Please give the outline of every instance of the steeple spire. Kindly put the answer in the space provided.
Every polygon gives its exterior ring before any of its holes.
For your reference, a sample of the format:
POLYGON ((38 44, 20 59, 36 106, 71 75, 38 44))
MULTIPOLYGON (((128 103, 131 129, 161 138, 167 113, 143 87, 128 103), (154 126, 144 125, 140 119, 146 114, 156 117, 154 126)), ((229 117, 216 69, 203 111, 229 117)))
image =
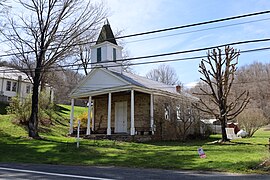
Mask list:
POLYGON ((100 33, 97 41, 96 44, 99 44, 106 41, 110 42, 116 45, 117 45, 117 43, 115 39, 114 35, 110 26, 108 19, 105 20, 107 21, 105 21, 101 31, 100 33))

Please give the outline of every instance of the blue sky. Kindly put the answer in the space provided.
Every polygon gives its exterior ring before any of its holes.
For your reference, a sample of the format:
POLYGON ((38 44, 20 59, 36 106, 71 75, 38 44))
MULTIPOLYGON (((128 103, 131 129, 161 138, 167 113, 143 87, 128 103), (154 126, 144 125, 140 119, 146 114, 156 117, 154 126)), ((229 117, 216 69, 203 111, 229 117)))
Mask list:
MULTIPOLYGON (((109 8, 109 19, 111 26, 114 31, 120 30, 124 30, 123 35, 136 33, 177 26, 228 17, 251 13, 259 11, 270 10, 270 1, 266 0, 203 0, 205 1, 197 0, 180 1, 172 0, 103 0, 104 4, 109 8)), ((201 26, 176 30, 144 36, 140 36, 132 38, 125 38, 125 47, 129 52, 129 56, 133 57, 171 52, 213 46, 233 42, 256 39, 270 38, 270 14, 253 17, 201 26), (232 26, 209 30, 194 32, 193 31, 216 27, 226 25, 232 26), (143 39, 154 38, 156 39, 147 40, 143 39), (258 20, 258 22, 248 22, 258 20)), ((198 72, 198 66, 200 59, 196 60, 167 63, 175 68, 180 80, 186 85, 199 80, 200 75, 198 72)), ((270 62, 270 51, 261 51, 259 52, 241 54, 239 58, 239 66, 250 64, 255 61, 264 62, 270 62)), ((138 74, 143 75, 160 64, 150 64, 144 65, 133 66, 133 68, 138 74)), ((150 61, 188 57, 206 55, 206 51, 192 54, 170 56, 146 60, 150 61)), ((242 50, 265 47, 270 46, 270 42, 261 43, 233 46, 236 48, 242 50)), ((146 61, 144 60, 138 60, 137 62, 146 61)))

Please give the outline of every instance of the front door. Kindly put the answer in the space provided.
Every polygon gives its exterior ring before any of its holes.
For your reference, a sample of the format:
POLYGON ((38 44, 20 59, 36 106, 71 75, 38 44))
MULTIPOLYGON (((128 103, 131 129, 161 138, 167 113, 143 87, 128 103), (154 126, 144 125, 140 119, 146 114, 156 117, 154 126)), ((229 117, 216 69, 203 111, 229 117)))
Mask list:
POLYGON ((127 103, 126 101, 124 102, 116 102, 115 105, 115 133, 126 133, 127 131, 127 103))

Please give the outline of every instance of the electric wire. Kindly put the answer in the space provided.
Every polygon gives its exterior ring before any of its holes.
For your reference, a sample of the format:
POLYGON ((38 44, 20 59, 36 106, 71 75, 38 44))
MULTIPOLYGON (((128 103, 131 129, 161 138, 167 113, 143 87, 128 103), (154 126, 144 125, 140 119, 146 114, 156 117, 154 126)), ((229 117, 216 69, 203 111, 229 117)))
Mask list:
MULTIPOLYGON (((111 38, 105 39, 108 41, 114 39, 120 39, 144 35, 151 34, 168 31, 179 29, 187 28, 197 26, 221 22, 238 19, 255 16, 266 14, 270 14, 270 10, 265 10, 267 11, 263 11, 252 13, 235 16, 218 19, 207 21, 200 22, 196 23, 179 26, 161 29, 149 31, 127 35, 111 38)), ((61 46, 60 48, 68 47, 72 47, 82 45, 93 43, 95 43, 98 41, 88 41, 90 42, 79 43, 67 46, 61 46)), ((7 57, 15 55, 20 55, 20 53, 8 53, 6 54, 0 54, 0 57, 7 57)), ((59 46, 57 47, 52 47, 47 50, 54 50, 59 48, 59 46)), ((36 51, 25 51, 25 54, 33 53, 36 51)))

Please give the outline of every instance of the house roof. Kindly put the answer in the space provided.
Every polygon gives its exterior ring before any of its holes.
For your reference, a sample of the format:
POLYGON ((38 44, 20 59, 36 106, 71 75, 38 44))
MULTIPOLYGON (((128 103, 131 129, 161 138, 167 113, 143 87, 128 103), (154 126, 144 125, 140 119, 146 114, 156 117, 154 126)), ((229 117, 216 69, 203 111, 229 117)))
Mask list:
POLYGON ((176 96, 180 96, 197 100, 197 98, 187 93, 183 92, 179 93, 176 91, 176 87, 172 85, 168 85, 163 83, 148 79, 148 78, 137 75, 131 73, 114 71, 109 69, 97 68, 89 73, 73 90, 71 93, 71 97, 75 98, 78 97, 83 97, 91 95, 95 95, 110 92, 119 90, 120 91, 136 87, 142 89, 149 92, 153 92, 176 96))
POLYGON ((5 66, 1 66, 3 67, 0 67, 0 78, 8 79, 13 80, 18 80, 19 75, 20 76, 22 77, 22 81, 27 82, 31 83, 30 82, 30 81, 27 75, 24 73, 14 68, 9 67, 5 66))
POLYGON ((106 41, 110 42, 116 45, 117 45, 117 43, 115 39, 115 37, 113 33, 109 23, 107 19, 106 24, 104 24, 100 33, 97 41, 96 44, 98 44, 102 43, 106 41))
MULTIPOLYGON (((110 71, 117 76, 125 80, 134 85, 149 89, 155 90, 164 91, 174 94, 179 95, 179 94, 176 90, 176 86, 170 85, 169 85, 156 81, 134 74, 125 72, 122 72, 122 73, 109 70, 110 71)), ((182 95, 187 96, 185 97, 195 98, 195 97, 189 94, 182 91, 181 94, 182 95)))

